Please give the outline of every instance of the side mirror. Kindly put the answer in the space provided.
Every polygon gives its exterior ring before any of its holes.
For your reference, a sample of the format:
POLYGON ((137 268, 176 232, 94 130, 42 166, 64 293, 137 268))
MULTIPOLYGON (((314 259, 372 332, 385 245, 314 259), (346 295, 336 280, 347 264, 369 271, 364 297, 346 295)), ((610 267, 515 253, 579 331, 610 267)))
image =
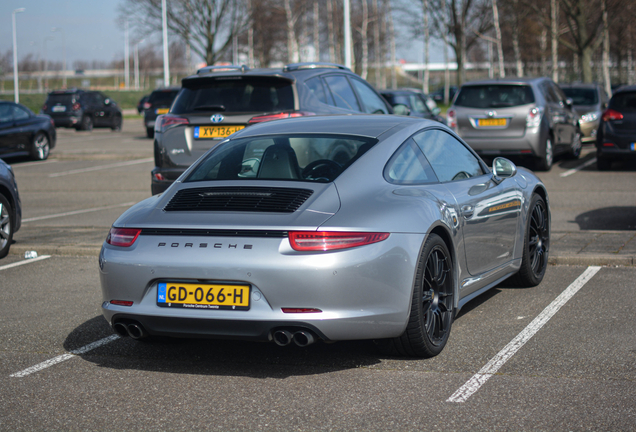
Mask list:
POLYGON ((493 160, 492 171, 494 175, 494 179, 498 184, 502 181, 507 178, 513 177, 517 173, 517 169, 515 164, 509 160, 501 157, 498 157, 493 160))
POLYGON ((393 108, 394 114, 399 115, 409 116, 411 112, 410 108, 403 104, 395 104, 397 105, 393 105, 393 108))

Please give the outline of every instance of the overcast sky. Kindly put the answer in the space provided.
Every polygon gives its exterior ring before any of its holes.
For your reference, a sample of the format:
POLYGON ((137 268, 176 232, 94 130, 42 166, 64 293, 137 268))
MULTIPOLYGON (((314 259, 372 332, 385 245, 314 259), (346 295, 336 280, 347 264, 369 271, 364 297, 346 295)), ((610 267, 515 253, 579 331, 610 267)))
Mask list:
MULTIPOLYGON (((63 61, 63 47, 62 32, 51 32, 52 27, 63 29, 66 42, 67 65, 70 70, 75 60, 91 61, 96 60, 109 62, 124 56, 124 32, 116 25, 117 6, 126 0, 0 0, 0 53, 3 54, 12 48, 12 11, 19 8, 26 8, 25 12, 16 15, 17 25, 18 55, 20 59, 30 52, 37 58, 38 54, 45 55, 49 61, 63 61), (51 36, 55 39, 43 42, 51 36), (46 54, 42 49, 46 45, 46 54)), ((409 39, 408 46, 398 50, 398 57, 411 62, 421 62, 423 57, 422 52, 422 44, 409 39)), ((439 49, 432 49, 430 61, 434 62, 443 60, 439 49)), ((160 43, 158 36, 155 42, 160 43)))

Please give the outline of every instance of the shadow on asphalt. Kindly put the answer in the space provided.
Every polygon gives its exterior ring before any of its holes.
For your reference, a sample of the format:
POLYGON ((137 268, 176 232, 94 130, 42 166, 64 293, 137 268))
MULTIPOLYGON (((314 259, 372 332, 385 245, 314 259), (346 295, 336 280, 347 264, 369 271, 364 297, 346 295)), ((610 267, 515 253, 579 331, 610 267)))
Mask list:
POLYGON ((578 224, 580 230, 610 230, 615 231, 632 230, 636 230, 636 206, 615 206, 596 209, 580 214, 576 217, 574 222, 578 224))

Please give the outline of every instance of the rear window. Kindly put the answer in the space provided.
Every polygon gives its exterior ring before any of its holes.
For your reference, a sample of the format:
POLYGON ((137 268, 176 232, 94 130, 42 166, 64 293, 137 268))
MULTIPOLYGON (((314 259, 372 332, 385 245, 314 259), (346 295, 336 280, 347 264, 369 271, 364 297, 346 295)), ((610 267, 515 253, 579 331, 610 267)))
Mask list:
POLYGON ((454 105, 475 108, 487 108, 510 107, 534 103, 535 99, 531 87, 524 85, 498 85, 486 85, 466 86, 461 88, 454 105))
POLYGON ((263 77, 230 77, 206 80, 198 79, 184 84, 184 88, 177 98, 171 112, 178 114, 183 114, 201 111, 230 112, 234 113, 249 112, 273 112, 294 110, 294 99, 291 82, 283 79, 263 77))
POLYGON ((598 96, 597 92, 593 89, 581 88, 562 88, 563 93, 569 98, 572 99, 574 105, 593 105, 598 103, 598 96))
POLYGON ((71 105, 73 102, 75 94, 51 94, 50 96, 49 94, 47 101, 47 105, 54 105, 58 104, 67 105, 71 105))
POLYGON ((188 182, 216 180, 278 180, 324 182, 331 182, 374 145, 377 141, 369 138, 333 135, 322 135, 304 134, 302 135, 274 136, 263 136, 232 140, 220 145, 199 164, 185 181, 188 182))
POLYGON ((611 99, 609 107, 617 110, 623 112, 632 112, 636 111, 636 92, 622 92, 614 95, 611 99))
POLYGON ((179 90, 162 90, 160 91, 154 91, 149 98, 149 102, 155 105, 160 104, 171 105, 177 95, 179 90))

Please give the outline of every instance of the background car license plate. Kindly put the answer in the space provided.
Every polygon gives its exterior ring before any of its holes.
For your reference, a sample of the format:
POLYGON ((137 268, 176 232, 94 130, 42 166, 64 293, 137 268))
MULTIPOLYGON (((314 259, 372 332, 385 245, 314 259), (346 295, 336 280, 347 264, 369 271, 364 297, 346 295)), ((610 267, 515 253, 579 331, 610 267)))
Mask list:
POLYGON ((163 114, 167 114, 169 112, 169 108, 160 108, 156 109, 156 114, 160 115, 163 114))
POLYGON ((52 109, 53 112, 65 112, 66 110, 66 106, 53 106, 52 109))
POLYGON ((214 309, 245 310, 249 310, 250 289, 250 285, 212 284, 198 284, 175 282, 161 282, 158 284, 157 305, 163 307, 171 307, 195 309, 214 309))
POLYGON ((478 119, 478 126, 481 127, 504 126, 506 126, 506 119, 504 118, 501 118, 497 119, 478 119))
POLYGON ((205 126, 195 127, 194 132, 194 138, 200 139, 211 138, 223 138, 227 137, 236 132, 246 127, 242 125, 233 125, 231 126, 211 126, 209 127, 205 126))

